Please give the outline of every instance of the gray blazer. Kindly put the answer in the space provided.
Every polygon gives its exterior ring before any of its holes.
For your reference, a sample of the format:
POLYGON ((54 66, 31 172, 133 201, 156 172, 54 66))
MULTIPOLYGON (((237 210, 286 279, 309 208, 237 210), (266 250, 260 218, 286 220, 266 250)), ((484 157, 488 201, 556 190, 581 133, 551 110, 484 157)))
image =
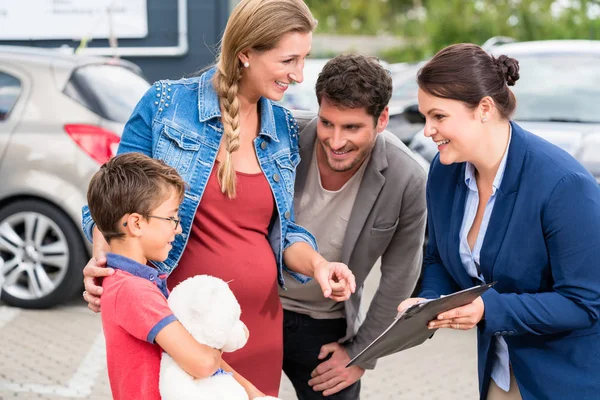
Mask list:
MULTIPOLYGON (((385 131, 378 135, 369 163, 366 168, 351 214, 342 249, 342 262, 348 265, 356 277, 357 290, 345 304, 345 314, 347 322, 347 334, 339 341, 344 343, 349 354, 352 358, 384 331, 397 314, 397 306, 403 300, 411 296, 420 274, 422 263, 422 250, 426 221, 426 203, 425 192, 427 175, 422 166, 414 159, 410 150, 392 133, 385 131), (381 280, 365 318, 359 313, 364 281, 379 257, 381 257, 381 280)), ((295 202, 298 203, 305 184, 316 138, 317 119, 309 119, 315 115, 294 112, 301 129, 299 143, 302 162, 298 165, 295 186, 295 202)), ((370 369, 374 368, 375 362, 360 366, 370 369)))

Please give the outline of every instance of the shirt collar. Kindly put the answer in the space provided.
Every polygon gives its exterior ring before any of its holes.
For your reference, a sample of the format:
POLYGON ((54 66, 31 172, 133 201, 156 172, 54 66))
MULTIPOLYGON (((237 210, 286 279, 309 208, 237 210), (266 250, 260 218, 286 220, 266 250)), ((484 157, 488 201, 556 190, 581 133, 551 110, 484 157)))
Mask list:
POLYGON ((161 274, 154 268, 139 263, 127 257, 113 253, 107 253, 106 257, 107 259, 107 266, 119 270, 121 270, 131 275, 145 279, 157 285, 157 286, 166 297, 168 297, 168 291, 166 283, 167 274, 161 274))
MULTIPOLYGON (((497 172, 493 182, 493 189, 492 194, 495 194, 496 190, 500 188, 505 170, 506 166, 507 158, 509 150, 512 137, 512 125, 509 124, 509 140, 505 151, 497 172)), ((475 176, 475 168, 473 164, 469 162, 466 162, 465 175, 464 181, 467 186, 470 190, 477 191, 475 176)))
MULTIPOLYGON (((199 109, 200 122, 205 122, 210 119, 215 118, 221 118, 221 111, 218 96, 213 85, 213 78, 217 67, 211 67, 206 73, 202 74, 200 81, 198 105, 199 109)), ((277 142, 279 141, 275 132, 275 122, 273 106, 268 99, 261 97, 258 102, 258 106, 260 110, 260 130, 259 135, 265 135, 277 142)))

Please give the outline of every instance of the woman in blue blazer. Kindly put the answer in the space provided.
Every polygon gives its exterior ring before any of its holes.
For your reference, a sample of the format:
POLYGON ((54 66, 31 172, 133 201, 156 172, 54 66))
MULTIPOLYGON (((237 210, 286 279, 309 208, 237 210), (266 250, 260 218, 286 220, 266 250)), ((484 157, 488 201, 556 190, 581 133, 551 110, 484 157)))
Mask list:
MULTIPOLYGON (((519 77, 518 61, 505 56, 494 58, 477 46, 469 44, 457 44, 442 50, 419 71, 419 110, 426 117, 425 134, 437 143, 439 152, 430 167, 427 194, 429 240, 426 255, 421 298, 435 298, 484 282, 497 282, 495 286, 471 304, 441 314, 429 324, 430 328, 477 329, 480 399, 600 399, 600 189, 594 178, 569 154, 509 121, 517 103, 509 88, 519 77)), ((399 306, 400 311, 420 299, 412 297, 399 306)))

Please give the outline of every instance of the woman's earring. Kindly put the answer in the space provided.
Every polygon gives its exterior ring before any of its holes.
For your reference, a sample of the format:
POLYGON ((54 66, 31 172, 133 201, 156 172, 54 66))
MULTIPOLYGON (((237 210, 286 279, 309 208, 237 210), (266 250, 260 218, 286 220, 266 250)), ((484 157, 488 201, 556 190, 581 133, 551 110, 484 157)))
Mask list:
POLYGON ((488 121, 488 119, 487 115, 482 115, 481 118, 481 122, 484 123, 488 121))
POLYGON ((243 66, 246 68, 248 68, 250 66, 249 62, 244 62, 243 66))

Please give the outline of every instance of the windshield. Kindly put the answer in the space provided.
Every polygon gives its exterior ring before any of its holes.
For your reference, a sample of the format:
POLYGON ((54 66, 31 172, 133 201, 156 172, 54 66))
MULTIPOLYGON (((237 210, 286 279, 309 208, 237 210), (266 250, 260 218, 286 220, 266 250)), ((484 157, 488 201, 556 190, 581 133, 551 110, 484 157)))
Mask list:
POLYGON ((419 70, 424 64, 420 63, 421 64, 412 65, 402 70, 393 76, 393 90, 391 100, 406 100, 417 104, 418 86, 416 77, 419 70))
POLYGON ((117 122, 124 123, 128 120, 135 106, 151 85, 142 77, 131 70, 118 65, 109 65, 99 64, 81 67, 76 70, 65 90, 66 94, 106 119, 117 122))
POLYGON ((575 54, 566 54, 538 54, 515 56, 520 65, 520 79, 512 89, 517 99, 517 107, 514 119, 518 121, 556 121, 594 123, 600 122, 600 59, 599 55, 575 54))

